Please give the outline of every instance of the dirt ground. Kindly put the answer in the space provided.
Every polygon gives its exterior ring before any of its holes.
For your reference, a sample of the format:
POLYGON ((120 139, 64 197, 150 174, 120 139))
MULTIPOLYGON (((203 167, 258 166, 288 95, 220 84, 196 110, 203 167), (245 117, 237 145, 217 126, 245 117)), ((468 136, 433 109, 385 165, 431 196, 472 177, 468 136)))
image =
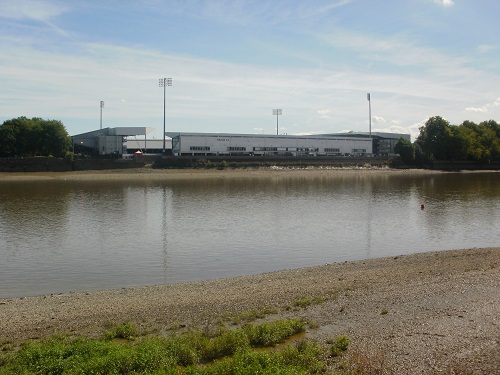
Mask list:
POLYGON ((261 306, 274 306, 278 312, 266 318, 301 317, 318 323, 319 328, 310 329, 305 336, 322 341, 344 334, 352 340, 347 355, 360 355, 374 363, 381 362, 396 374, 451 374, 464 369, 473 374, 500 374, 500 248, 488 248, 424 253, 370 260, 329 264, 321 266, 227 279, 190 283, 132 288, 96 292, 64 294, 12 299, 0 299, 0 340, 21 340, 44 337, 57 332, 88 335, 99 335, 112 323, 132 321, 144 329, 162 333, 174 327, 201 327, 214 322, 223 314, 233 315, 261 306), (325 297, 326 301, 304 308, 293 308, 294 302, 305 297, 325 297))

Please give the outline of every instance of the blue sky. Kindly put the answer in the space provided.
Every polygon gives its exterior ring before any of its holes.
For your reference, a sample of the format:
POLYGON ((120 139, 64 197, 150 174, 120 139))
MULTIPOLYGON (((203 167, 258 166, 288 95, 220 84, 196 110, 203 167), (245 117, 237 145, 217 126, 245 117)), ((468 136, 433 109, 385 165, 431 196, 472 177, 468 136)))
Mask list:
POLYGON ((310 134, 368 130, 368 104, 366 93, 371 92, 372 130, 410 133, 414 138, 429 116, 440 115, 455 125, 467 120, 478 122, 493 119, 500 123, 500 2, 496 0, 267 0, 0 0, 0 121, 21 116, 61 120, 71 135, 98 129, 100 124, 100 101, 104 100, 103 127, 144 126, 156 128, 152 136, 160 139, 163 126, 163 89, 157 86, 159 78, 172 77, 173 85, 166 90, 167 131, 256 133, 275 134, 276 119, 271 110, 280 107, 284 112, 279 119, 280 133, 310 134))

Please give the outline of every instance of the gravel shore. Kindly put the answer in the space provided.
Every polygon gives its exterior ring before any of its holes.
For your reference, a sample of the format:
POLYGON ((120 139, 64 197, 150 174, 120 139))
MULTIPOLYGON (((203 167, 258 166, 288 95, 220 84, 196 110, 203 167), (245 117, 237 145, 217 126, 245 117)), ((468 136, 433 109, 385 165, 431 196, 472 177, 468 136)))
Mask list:
MULTIPOLYGON (((173 180, 199 178, 246 178, 275 176, 312 177, 335 175, 349 175, 370 174, 385 175, 389 174, 408 175, 442 174, 442 171, 419 169, 394 169, 382 167, 337 168, 333 167, 317 168, 287 168, 278 167, 274 168, 252 169, 226 169, 222 170, 212 169, 163 169, 141 168, 106 170, 89 170, 65 172, 32 172, 28 173, 16 172, 0 172, 0 181, 71 180, 138 180, 173 180)), ((497 173, 497 171, 462 171, 461 173, 497 173)))
POLYGON ((274 306, 278 312, 266 318, 299 317, 314 320, 320 328, 310 329, 306 336, 322 341, 345 333, 351 340, 350 353, 359 353, 384 362, 398 374, 416 374, 453 373, 450 369, 465 369, 475 374, 500 374, 500 248, 487 248, 435 252, 342 263, 242 277, 201 282, 133 288, 86 293, 74 293, 14 299, 0 299, 0 340, 21 340, 43 337, 58 332, 88 335, 99 335, 112 323, 132 321, 144 329, 162 333, 174 327, 202 327, 224 314, 236 314, 261 306, 274 306), (333 297, 324 302, 302 309, 286 308, 302 297, 333 297))

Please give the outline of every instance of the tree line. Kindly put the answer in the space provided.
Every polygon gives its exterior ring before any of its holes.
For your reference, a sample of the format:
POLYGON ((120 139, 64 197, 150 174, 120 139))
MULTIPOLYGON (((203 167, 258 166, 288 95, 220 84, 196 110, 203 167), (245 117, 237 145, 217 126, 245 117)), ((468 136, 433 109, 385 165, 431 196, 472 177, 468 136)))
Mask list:
POLYGON ((500 161, 500 125, 493 120, 486 121, 476 124, 471 121, 465 121, 460 125, 452 125, 440 116, 436 116, 428 119, 425 125, 419 129, 420 133, 414 143, 406 139, 401 138, 395 146, 394 151, 399 154, 404 163, 411 165, 424 165, 435 160, 444 161, 473 161, 483 163, 490 163, 496 161, 500 161))
MULTIPOLYGON (((394 150, 406 164, 415 165, 424 165, 435 160, 448 161, 472 161, 486 163, 500 161, 500 125, 493 120, 486 121, 476 124, 471 121, 465 121, 460 125, 451 125, 439 115, 428 119, 425 125, 420 128, 420 133, 414 143, 406 139, 401 138, 395 146, 394 150)), ((0 127, 0 157, 24 157, 45 156, 64 157, 71 149, 71 138, 62 122, 58 120, 44 120, 40 118, 32 118, 21 117, 5 121, 0 127)))
POLYGON ((0 127, 0 157, 28 157, 43 156, 64 157, 71 150, 71 138, 62 122, 58 120, 44 120, 40 118, 35 118, 29 119, 25 117, 21 117, 5 121, 0 127))

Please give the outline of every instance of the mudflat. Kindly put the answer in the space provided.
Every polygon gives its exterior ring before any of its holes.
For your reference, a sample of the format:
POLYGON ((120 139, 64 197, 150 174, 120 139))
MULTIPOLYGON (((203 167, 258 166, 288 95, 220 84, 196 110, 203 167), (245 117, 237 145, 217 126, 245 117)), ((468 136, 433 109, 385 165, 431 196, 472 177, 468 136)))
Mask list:
MULTIPOLYGON (((414 175, 451 173, 439 171, 420 169, 394 169, 383 167, 376 167, 342 168, 338 167, 312 168, 290 168, 273 167, 258 169, 226 169, 222 170, 212 169, 163 169, 141 168, 106 170, 91 170, 64 172, 0 172, 0 181, 58 180, 133 180, 137 179, 170 180, 197 178, 237 178, 293 176, 304 177, 312 177, 332 175, 379 174, 391 174, 414 175)), ((473 172, 469 171, 459 173, 500 173, 496 171, 481 171, 473 172)))
POLYGON ((347 356, 356 353, 383 363, 397 374, 416 374, 453 373, 450 369, 468 369, 465 373, 484 374, 500 374, 500 257, 500 248, 487 248, 433 252, 333 264, 248 276, 199 282, 20 298, 0 299, 0 340, 21 340, 44 337, 56 333, 96 336, 104 332, 110 323, 134 322, 141 328, 165 335, 173 327, 200 328, 217 321, 223 314, 234 315, 260 307, 273 307, 277 313, 269 315, 264 319, 300 317, 316 322, 320 327, 308 330, 306 337, 322 341, 344 334, 350 338, 351 344, 347 356), (305 308, 294 308, 295 301, 305 298, 323 297, 324 301, 305 308))

